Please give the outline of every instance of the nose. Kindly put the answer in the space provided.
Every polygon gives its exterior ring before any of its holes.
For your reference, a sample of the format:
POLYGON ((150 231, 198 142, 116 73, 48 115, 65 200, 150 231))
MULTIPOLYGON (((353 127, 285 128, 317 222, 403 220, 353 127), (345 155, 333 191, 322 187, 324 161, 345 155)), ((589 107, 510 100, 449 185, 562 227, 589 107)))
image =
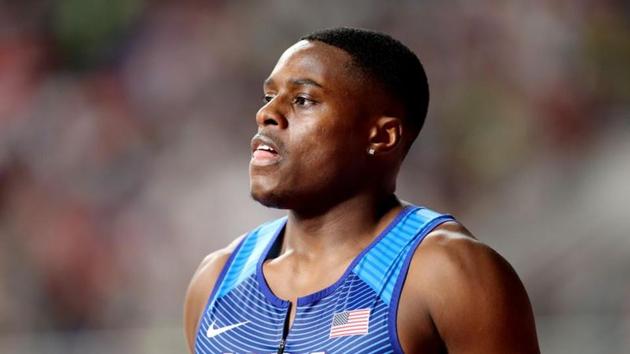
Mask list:
POLYGON ((259 127, 263 127, 276 126, 283 129, 286 128, 288 122, 287 122, 286 118, 279 108, 279 97, 274 97, 271 101, 267 102, 264 106, 259 109, 256 115, 256 121, 259 127))

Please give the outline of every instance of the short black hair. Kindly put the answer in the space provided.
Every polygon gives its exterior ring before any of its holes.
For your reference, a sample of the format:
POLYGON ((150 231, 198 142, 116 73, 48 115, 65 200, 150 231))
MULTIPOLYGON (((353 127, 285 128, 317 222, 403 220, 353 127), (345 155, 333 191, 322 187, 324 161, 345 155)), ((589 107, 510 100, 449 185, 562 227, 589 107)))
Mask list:
POLYGON ((383 85, 384 89, 391 93, 392 97, 402 103, 406 116, 402 118, 413 128, 415 135, 420 131, 424 123, 427 112, 429 99, 429 92, 426 74, 418 57, 407 47, 399 41, 386 34, 369 30, 346 27, 340 27, 317 31, 302 37, 301 40, 318 41, 342 49, 350 55, 355 65, 370 77, 383 85))

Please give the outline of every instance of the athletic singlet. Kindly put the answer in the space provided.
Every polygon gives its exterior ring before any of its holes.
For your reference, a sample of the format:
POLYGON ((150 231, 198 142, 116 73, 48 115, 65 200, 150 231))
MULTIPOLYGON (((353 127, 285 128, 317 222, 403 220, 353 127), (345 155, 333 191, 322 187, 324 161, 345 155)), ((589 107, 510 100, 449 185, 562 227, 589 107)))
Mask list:
POLYGON ((452 220, 452 216, 440 214, 422 207, 409 206, 404 208, 377 238, 356 257, 338 281, 323 290, 298 299, 295 317, 290 330, 287 326, 291 303, 274 295, 263 277, 262 265, 278 242, 278 238, 286 223, 286 217, 262 225, 245 236, 228 260, 216 282, 200 321, 195 343, 195 352, 199 354, 214 353, 353 353, 403 353, 398 339, 396 325, 398 303, 402 288, 413 253, 425 236, 439 224, 452 220))

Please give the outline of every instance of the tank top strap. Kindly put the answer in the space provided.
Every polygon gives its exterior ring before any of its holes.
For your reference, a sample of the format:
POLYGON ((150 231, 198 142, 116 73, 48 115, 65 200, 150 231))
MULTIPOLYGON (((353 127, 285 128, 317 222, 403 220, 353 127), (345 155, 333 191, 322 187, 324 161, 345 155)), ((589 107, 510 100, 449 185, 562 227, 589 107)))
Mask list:
POLYGON ((414 251, 426 235, 438 225, 447 221, 455 220, 452 216, 438 213, 423 207, 414 207, 411 211, 405 214, 402 219, 391 228, 358 262, 354 267, 352 271, 375 291, 385 304, 389 305, 396 295, 397 285, 402 288, 402 281, 398 284, 400 279, 406 275, 408 264, 414 251))
POLYGON ((248 233, 237 247, 228 260, 217 280, 215 287, 208 301, 208 306, 211 306, 212 302, 228 293, 256 272, 256 267, 259 260, 284 227, 287 219, 285 216, 279 219, 265 223, 248 233))

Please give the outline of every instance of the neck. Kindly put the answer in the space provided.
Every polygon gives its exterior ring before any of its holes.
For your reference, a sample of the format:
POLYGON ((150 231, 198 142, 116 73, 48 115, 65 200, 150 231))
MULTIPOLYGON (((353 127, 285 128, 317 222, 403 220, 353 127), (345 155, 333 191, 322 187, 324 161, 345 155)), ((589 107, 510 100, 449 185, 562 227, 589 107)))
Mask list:
POLYGON ((308 258, 317 257, 325 253, 334 253, 347 251, 351 249, 361 249, 368 245, 377 234, 386 227, 389 223, 402 208, 400 201, 392 193, 380 196, 364 194, 343 201, 329 208, 325 211, 317 214, 307 213, 301 213, 295 210, 290 210, 284 238, 283 252, 290 250, 294 253, 308 258))

